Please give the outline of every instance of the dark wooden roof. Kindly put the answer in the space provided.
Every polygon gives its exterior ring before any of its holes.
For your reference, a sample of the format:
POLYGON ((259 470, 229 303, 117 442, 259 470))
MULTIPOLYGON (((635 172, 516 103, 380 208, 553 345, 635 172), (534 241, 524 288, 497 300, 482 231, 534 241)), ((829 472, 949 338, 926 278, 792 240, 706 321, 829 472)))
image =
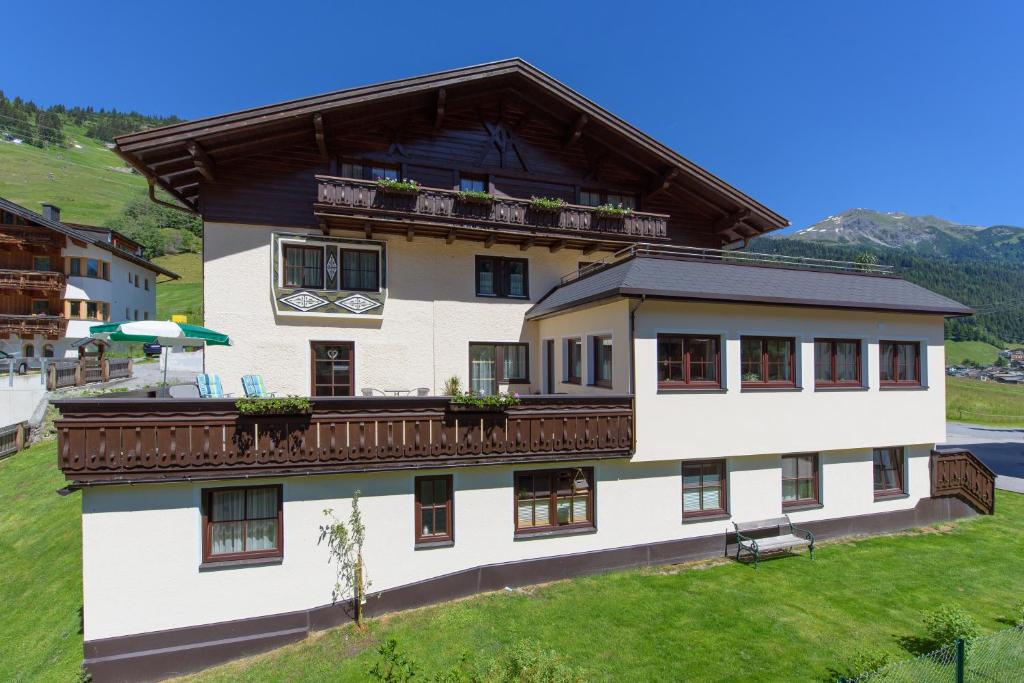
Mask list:
POLYGON ((446 102, 498 87, 512 90, 548 115, 564 122, 568 136, 602 138, 607 148, 652 170, 652 183, 659 186, 673 185, 696 201, 715 208, 714 230, 725 235, 725 241, 747 238, 789 225, 785 218, 525 61, 517 58, 334 92, 119 136, 115 150, 129 163, 192 210, 199 210, 200 184, 213 178, 212 168, 226 160, 259 150, 304 141, 315 147, 332 134, 330 129, 374 120, 400 110, 424 110, 435 105, 441 113, 446 102))
POLYGON ((556 287, 526 313, 526 318, 532 320, 622 297, 647 297, 673 300, 762 304, 920 313, 954 316, 970 315, 974 311, 965 305, 895 276, 854 274, 778 267, 655 257, 633 257, 556 287))

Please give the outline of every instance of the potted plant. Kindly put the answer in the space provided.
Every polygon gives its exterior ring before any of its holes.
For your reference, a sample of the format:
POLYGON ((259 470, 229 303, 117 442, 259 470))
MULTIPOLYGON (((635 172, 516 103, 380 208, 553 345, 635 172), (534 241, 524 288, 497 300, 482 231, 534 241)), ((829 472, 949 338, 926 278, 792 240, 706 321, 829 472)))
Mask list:
POLYGON ((420 189, 420 185, 417 181, 410 179, 403 179, 385 178, 383 177, 376 180, 379 189, 384 192, 390 194, 413 195, 417 194, 420 189))
POLYGON ((496 198, 488 192, 469 190, 458 191, 457 195, 460 201, 466 203, 488 205, 494 202, 496 198))
POLYGON ((625 207, 621 204, 616 205, 608 204, 596 206, 593 210, 596 215, 603 218, 613 218, 622 219, 633 214, 632 208, 625 207))
POLYGON ((453 412, 502 412, 510 406, 519 404, 520 400, 518 393, 500 393, 491 395, 477 394, 470 392, 452 394, 449 409, 453 412))
POLYGON ((536 211, 546 213, 558 213, 567 203, 560 198, 540 197, 533 196, 530 201, 530 208, 536 211))

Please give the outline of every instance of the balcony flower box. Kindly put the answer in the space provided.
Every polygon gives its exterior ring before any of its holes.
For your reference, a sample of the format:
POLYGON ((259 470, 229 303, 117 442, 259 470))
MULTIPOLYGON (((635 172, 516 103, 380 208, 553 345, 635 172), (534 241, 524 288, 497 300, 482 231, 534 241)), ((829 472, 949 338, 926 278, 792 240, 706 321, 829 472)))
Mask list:
POLYGON ((235 405, 241 417, 258 416, 309 415, 313 412, 310 400, 306 397, 291 396, 282 398, 261 398, 249 397, 236 400, 235 405))
POLYGON ((532 197, 529 205, 532 210, 539 213, 555 214, 560 213, 567 203, 563 200, 555 198, 532 197))
POLYGON ((631 208, 621 206, 621 204, 617 206, 609 204, 594 207, 593 211, 596 216, 603 219, 623 220, 634 213, 631 208))
POLYGON ((461 191, 456 194, 460 202, 468 204, 485 205, 490 205, 497 199, 492 195, 486 192, 470 191, 461 191))
POLYGON ((419 192, 420 188, 419 184, 414 180, 406 179, 401 180, 386 178, 379 178, 376 182, 381 191, 387 194, 404 195, 410 196, 415 195, 419 192))

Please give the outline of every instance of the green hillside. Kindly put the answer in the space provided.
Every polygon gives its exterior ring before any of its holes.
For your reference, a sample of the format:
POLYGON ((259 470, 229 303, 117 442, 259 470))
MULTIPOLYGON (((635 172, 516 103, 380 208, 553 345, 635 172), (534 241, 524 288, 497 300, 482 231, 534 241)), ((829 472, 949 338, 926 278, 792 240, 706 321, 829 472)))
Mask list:
POLYGON ((168 320, 173 314, 183 314, 188 316, 188 322, 202 325, 204 321, 203 312, 202 281, 202 261, 200 253, 184 253, 153 258, 154 262, 180 275, 181 280, 157 283, 157 319, 168 320))
POLYGON ((1000 348, 981 341, 964 341, 946 340, 945 344, 946 350, 946 365, 961 364, 968 362, 980 365, 992 365, 998 357, 1000 348))

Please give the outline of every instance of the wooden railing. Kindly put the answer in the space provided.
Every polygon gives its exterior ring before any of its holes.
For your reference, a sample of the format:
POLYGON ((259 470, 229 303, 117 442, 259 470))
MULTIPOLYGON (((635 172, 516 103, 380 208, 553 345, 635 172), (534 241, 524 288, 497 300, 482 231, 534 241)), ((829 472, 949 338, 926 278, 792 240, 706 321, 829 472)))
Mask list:
POLYGON ((55 247, 59 245, 62 238, 56 238, 51 235, 49 231, 42 232, 7 226, 0 226, 0 245, 31 246, 38 246, 55 247))
POLYGON ((58 272, 0 269, 0 289, 11 289, 41 291, 49 291, 62 292, 64 284, 64 275, 58 272))
POLYGON ((71 359, 67 360, 61 359, 53 360, 47 364, 47 389, 52 390, 62 388, 131 377, 133 365, 131 358, 112 358, 99 361, 93 359, 79 360, 71 359))
POLYGON ((132 359, 125 357, 123 358, 110 358, 104 359, 104 380, 127 378, 132 377, 132 359))
POLYGON ((454 411, 447 398, 315 398, 311 415, 240 416, 232 400, 109 398, 56 401, 62 416, 56 423, 59 442, 59 465, 69 480, 83 483, 101 481, 155 481, 242 476, 397 469, 461 465, 576 460, 627 456, 633 449, 633 408, 630 396, 593 397, 531 396, 502 412, 454 411))
POLYGON ((954 495, 959 497, 970 504, 983 514, 993 514, 995 503, 995 474, 970 451, 965 449, 933 451, 931 457, 931 497, 954 495))
POLYGON ((626 217, 603 217, 592 207, 567 204, 553 212, 532 208, 530 200, 495 196, 492 202, 463 201, 456 191, 424 187, 414 194, 398 194, 381 190, 377 182, 318 175, 317 208, 333 213, 349 211, 369 216, 407 220, 413 218, 454 225, 483 226, 497 228, 532 229, 582 234, 586 236, 613 235, 653 240, 667 237, 667 215, 636 211, 626 217))
POLYGON ((0 458, 4 458, 17 452, 25 447, 25 439, 27 428, 26 423, 17 423, 9 426, 0 427, 0 458))
POLYGON ((80 380, 79 363, 77 360, 55 360, 47 364, 47 389, 52 390, 81 384, 80 380))
POLYGON ((22 315, 0 314, 0 336, 11 335, 24 335, 28 337, 38 335, 50 338, 62 337, 67 324, 67 319, 61 316, 45 315, 22 315))

